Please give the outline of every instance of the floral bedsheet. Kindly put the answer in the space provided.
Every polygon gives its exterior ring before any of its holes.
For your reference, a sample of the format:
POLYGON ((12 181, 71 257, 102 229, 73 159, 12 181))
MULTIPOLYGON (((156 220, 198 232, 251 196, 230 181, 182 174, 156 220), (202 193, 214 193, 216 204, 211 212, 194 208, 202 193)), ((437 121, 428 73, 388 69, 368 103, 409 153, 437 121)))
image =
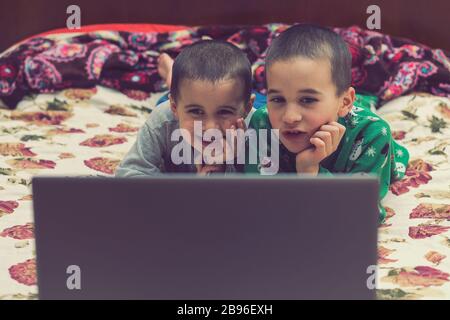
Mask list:
MULTIPOLYGON (((30 96, 21 101, 15 111, 0 109, 0 299, 37 299, 36 270, 33 228, 32 200, 30 178, 36 174, 113 176, 115 168, 134 142, 138 130, 147 118, 160 95, 131 90, 124 94, 98 85, 95 89, 68 89, 55 93, 30 96)), ((450 299, 450 178, 449 154, 450 130, 450 99, 424 94, 416 94, 397 98, 376 111, 390 122, 394 136, 410 150, 411 160, 404 179, 393 184, 389 193, 383 202, 389 213, 386 222, 379 229, 379 240, 378 297, 382 299, 450 299)))

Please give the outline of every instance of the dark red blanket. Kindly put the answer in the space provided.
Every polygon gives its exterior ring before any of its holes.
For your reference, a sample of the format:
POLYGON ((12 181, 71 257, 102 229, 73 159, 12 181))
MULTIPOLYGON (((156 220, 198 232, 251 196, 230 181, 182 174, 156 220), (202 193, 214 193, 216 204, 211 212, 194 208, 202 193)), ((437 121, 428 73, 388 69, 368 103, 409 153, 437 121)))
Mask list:
MULTIPOLYGON (((264 58, 266 50, 272 39, 289 25, 283 24, 269 24, 261 26, 213 26, 192 28, 168 33, 113 32, 114 37, 106 37, 94 32, 58 41, 42 38, 31 38, 0 59, 0 98, 12 109, 26 95, 34 93, 50 92, 71 87, 85 88, 101 85, 116 89, 126 93, 131 89, 152 92, 165 91, 164 84, 156 71, 156 61, 160 52, 166 52, 174 58, 183 47, 199 40, 203 36, 230 41, 245 51, 253 66, 254 74, 254 89, 264 93, 264 58)), ((353 56, 353 84, 357 91, 378 95, 381 103, 413 91, 429 92, 436 95, 450 97, 450 54, 439 49, 432 49, 409 40, 391 37, 380 33, 364 30, 358 27, 334 28, 346 41, 353 56)))

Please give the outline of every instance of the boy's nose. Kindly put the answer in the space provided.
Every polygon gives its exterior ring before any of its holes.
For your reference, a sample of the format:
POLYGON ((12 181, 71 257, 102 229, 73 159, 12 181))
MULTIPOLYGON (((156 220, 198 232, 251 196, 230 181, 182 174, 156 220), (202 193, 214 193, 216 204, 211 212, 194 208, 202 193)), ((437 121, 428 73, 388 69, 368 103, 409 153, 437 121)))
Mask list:
POLYGON ((203 123, 203 130, 205 131, 209 129, 220 129, 220 127, 218 123, 216 121, 212 120, 204 120, 203 123))
POLYGON ((294 108, 288 106, 286 109, 281 120, 287 124, 294 124, 302 120, 302 117, 300 112, 294 108))

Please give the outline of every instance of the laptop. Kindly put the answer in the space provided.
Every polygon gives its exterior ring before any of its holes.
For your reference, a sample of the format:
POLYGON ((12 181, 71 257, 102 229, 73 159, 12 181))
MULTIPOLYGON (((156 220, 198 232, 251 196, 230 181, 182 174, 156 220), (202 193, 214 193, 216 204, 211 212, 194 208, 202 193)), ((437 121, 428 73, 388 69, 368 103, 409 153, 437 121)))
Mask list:
POLYGON ((364 177, 234 176, 212 176, 170 175, 156 178, 36 177, 32 180, 34 209, 39 299, 142 299, 167 300, 316 299, 373 299, 376 292, 370 284, 370 268, 377 264, 378 180, 373 177, 364 177))

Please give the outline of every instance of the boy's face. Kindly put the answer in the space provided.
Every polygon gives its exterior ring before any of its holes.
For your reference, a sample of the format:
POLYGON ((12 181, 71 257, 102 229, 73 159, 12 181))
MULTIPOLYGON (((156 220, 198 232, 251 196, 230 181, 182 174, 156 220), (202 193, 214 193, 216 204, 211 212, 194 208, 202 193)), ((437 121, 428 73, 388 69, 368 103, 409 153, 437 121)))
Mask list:
POLYGON ((268 68, 266 77, 268 90, 267 103, 270 123, 274 129, 279 129, 281 143, 291 152, 298 153, 311 146, 309 139, 323 125, 333 121, 337 121, 338 117, 344 117, 351 109, 354 99, 354 89, 350 88, 338 97, 336 93, 336 87, 332 80, 330 63, 328 59, 311 59, 299 57, 283 61, 277 61, 268 68))
MULTIPOLYGON (((194 139, 201 139, 201 137, 194 136, 194 121, 201 121, 202 125, 202 136, 205 131, 212 128, 219 129, 225 138, 226 129, 230 129, 233 124, 236 128, 236 123, 239 118, 244 118, 251 108, 253 98, 247 103, 244 102, 243 95, 243 86, 242 82, 236 79, 225 79, 214 83, 209 81, 197 80, 182 80, 179 89, 179 94, 175 102, 171 97, 171 106, 172 110, 179 121, 179 125, 181 129, 186 129, 190 134, 190 144, 194 147, 194 139)), ((203 140, 202 145, 204 149, 211 142, 203 140)))

